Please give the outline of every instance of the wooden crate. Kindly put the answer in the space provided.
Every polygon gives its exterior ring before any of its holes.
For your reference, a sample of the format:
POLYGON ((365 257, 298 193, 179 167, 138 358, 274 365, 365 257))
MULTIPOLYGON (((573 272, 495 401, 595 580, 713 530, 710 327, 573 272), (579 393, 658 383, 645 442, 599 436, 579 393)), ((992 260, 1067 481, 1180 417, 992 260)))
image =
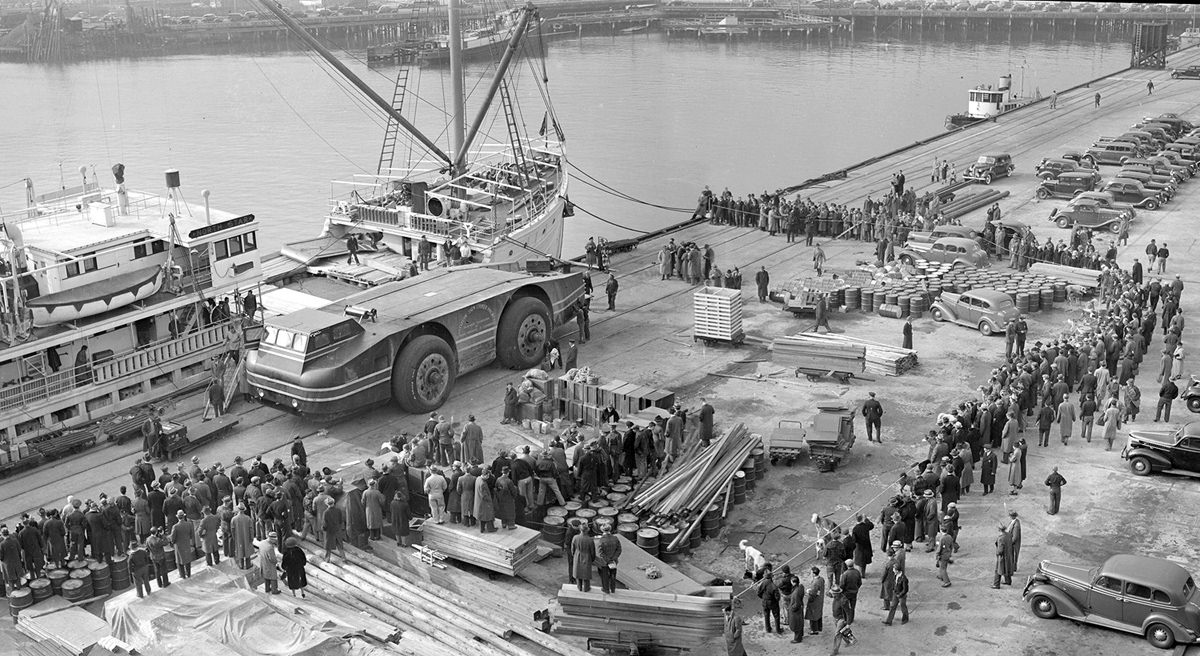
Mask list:
POLYGON ((730 341, 743 336, 742 323, 742 301, 741 290, 734 289, 706 287, 694 294, 694 337, 730 341))
POLYGON ((458 524, 436 524, 426 521, 422 527, 423 545, 441 552, 451 558, 476 565, 494 571, 510 575, 519 574, 522 569, 532 563, 536 555, 536 545, 541 533, 519 526, 513 530, 500 530, 489 533, 482 533, 476 528, 468 528, 458 524))

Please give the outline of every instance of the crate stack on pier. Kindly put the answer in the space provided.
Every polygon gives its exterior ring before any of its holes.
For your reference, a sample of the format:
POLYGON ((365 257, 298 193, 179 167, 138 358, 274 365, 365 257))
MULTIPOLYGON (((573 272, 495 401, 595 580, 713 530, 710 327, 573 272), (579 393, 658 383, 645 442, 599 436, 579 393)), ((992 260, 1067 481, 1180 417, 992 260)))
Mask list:
POLYGON ((742 300, 741 289, 707 287, 693 294, 694 320, 693 338, 711 341, 723 341, 737 344, 744 340, 745 333, 742 327, 742 300))
POLYGON ((549 394, 557 405, 557 414, 559 418, 570 421, 582 420, 589 425, 599 425, 601 411, 611 404, 622 417, 634 415, 650 408, 670 409, 675 403, 675 392, 615 379, 605 381, 594 377, 595 382, 579 382, 569 376, 565 375, 552 381, 553 394, 549 394))
POLYGON ((642 646, 663 647, 680 650, 694 649, 708 640, 721 636, 724 624, 723 607, 730 603, 731 595, 728 587, 712 596, 695 596, 627 590, 620 590, 614 594, 603 594, 599 592, 580 592, 572 585, 563 585, 558 594, 558 603, 562 612, 556 616, 558 634, 583 636, 612 645, 634 642, 642 646))
POLYGON ((859 372, 889 376, 898 376, 918 366, 917 351, 879 343, 851 336, 834 334, 800 333, 795 335, 778 338, 772 342, 772 362, 784 364, 791 367, 818 368, 838 371, 859 372))

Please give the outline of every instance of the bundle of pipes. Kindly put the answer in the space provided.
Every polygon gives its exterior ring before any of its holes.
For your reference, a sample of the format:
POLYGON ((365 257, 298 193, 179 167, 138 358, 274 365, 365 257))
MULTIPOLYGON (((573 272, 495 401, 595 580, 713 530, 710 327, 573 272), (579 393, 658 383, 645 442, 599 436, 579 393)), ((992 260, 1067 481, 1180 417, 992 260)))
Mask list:
POLYGON ((448 589, 434 586, 381 559, 352 547, 346 546, 346 560, 327 562, 314 545, 307 542, 302 544, 309 557, 308 575, 311 590, 325 600, 344 605, 388 623, 393 623, 403 628, 403 635, 393 650, 423 656, 530 656, 547 653, 562 656, 586 656, 587 652, 539 631, 528 618, 518 617, 504 607, 504 599, 487 599, 487 594, 464 598, 448 589), (528 650, 513 640, 515 634, 538 648, 528 650))
POLYGON ((627 499, 626 505, 639 515, 648 516, 647 522, 651 524, 663 523, 687 525, 687 530, 681 530, 666 549, 673 550, 686 543, 693 532, 698 528, 705 510, 716 501, 730 486, 734 476, 756 447, 762 445, 760 436, 750 434, 744 424, 738 423, 727 430, 707 448, 700 448, 693 442, 668 471, 652 483, 637 491, 627 499))
POLYGON ((1042 262, 1030 264, 1028 268, 1030 272, 1062 280, 1069 284, 1083 287, 1087 290, 1098 288, 1100 274, 1098 270, 1054 264, 1042 262))
POLYGON ((865 349, 865 372, 891 376, 897 376, 917 366, 917 352, 912 349, 906 349, 859 338, 846 335, 834 334, 802 333, 785 338, 793 342, 797 341, 818 346, 826 344, 848 344, 865 349))
POLYGON ((1009 196, 1009 192, 989 189, 973 194, 962 194, 948 204, 942 206, 938 211, 948 219, 958 218, 974 210, 998 201, 1009 196))

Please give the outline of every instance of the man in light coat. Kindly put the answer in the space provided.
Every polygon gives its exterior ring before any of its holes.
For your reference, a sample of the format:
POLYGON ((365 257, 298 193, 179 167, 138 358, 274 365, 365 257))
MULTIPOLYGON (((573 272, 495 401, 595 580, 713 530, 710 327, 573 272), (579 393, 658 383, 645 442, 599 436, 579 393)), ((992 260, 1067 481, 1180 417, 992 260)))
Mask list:
POLYGON ((606 593, 616 593, 616 574, 618 562, 621 552, 621 545, 618 539, 612 533, 612 524, 603 524, 602 529, 602 535, 596 545, 596 562, 602 585, 602 591, 606 593))
POLYGON ((1062 402, 1058 405, 1056 416, 1056 421, 1059 425, 1060 431, 1060 437, 1063 445, 1067 445, 1072 433, 1074 423, 1076 419, 1075 407, 1071 401, 1069 394, 1064 394, 1062 402))
POLYGON ((268 534, 268 539, 257 543, 259 559, 260 572, 264 581, 264 591, 270 594, 280 594, 278 585, 279 573, 279 555, 276 549, 276 545, 278 541, 278 533, 273 531, 268 534))
POLYGON ((238 514, 230 522, 230 529, 231 535, 225 538, 232 541, 234 549, 233 556, 239 568, 249 570, 254 552, 254 525, 248 513, 247 507, 243 504, 238 507, 238 514))
POLYGON ((386 501, 384 495, 378 490, 378 482, 375 478, 367 482, 368 488, 363 494, 362 499, 369 540, 376 541, 380 540, 383 523, 386 501))
POLYGON ((582 523, 580 532, 572 538, 570 547, 572 562, 572 571, 577 588, 580 592, 590 592, 591 577, 596 555, 596 543, 587 525, 582 523))

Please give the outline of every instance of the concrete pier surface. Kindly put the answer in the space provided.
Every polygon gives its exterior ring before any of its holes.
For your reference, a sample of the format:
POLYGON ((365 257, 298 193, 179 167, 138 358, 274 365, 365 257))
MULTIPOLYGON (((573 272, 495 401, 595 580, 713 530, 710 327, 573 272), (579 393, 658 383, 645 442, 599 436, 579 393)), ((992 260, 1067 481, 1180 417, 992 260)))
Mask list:
MULTIPOLYGON (((733 508, 721 539, 706 541, 683 569, 741 579, 740 538, 757 543, 773 562, 790 561, 793 572, 804 572, 814 559, 812 515, 818 513, 840 522, 861 511, 876 521, 903 468, 926 457, 923 438, 937 414, 971 397, 1003 357, 1004 339, 925 317, 913 322, 920 366, 904 375, 844 385, 779 375, 763 345, 775 337, 799 332, 812 324, 754 299, 753 273, 764 265, 776 281, 811 270, 812 249, 751 229, 700 224, 654 239, 612 261, 622 288, 612 313, 599 298, 593 305, 591 341, 581 346, 579 362, 602 376, 673 390, 684 404, 696 406, 703 395, 716 407, 717 429, 742 421, 753 431, 769 435, 781 419, 810 420, 817 403, 834 399, 856 408, 874 390, 885 409, 882 444, 867 443, 861 418, 856 425, 859 441, 836 473, 819 473, 809 460, 772 468, 746 504, 733 508), (677 280, 661 281, 654 259, 669 238, 711 245, 722 268, 740 267, 744 277, 746 346, 709 346, 691 339, 693 287, 677 280)), ((977 486, 960 501, 962 550, 951 567, 952 588, 938 587, 931 557, 919 547, 908 556, 910 624, 884 627, 878 594, 881 556, 868 570, 853 630, 860 641, 845 654, 1061 654, 1157 654, 1142 638, 1061 620, 1039 621, 1020 600, 1020 589, 1040 558, 1095 565, 1116 552, 1168 557, 1200 574, 1193 508, 1200 503, 1200 482, 1167 476, 1135 477, 1115 449, 1077 439, 1029 451, 1027 486, 1015 498, 1002 483, 999 494, 982 497, 977 486), (1025 536, 1014 586, 991 590, 996 527, 1012 508, 1020 512, 1025 536), (1061 514, 1047 516, 1045 478, 1055 465, 1067 479, 1061 514)), ((846 178, 800 193, 816 200, 859 206, 869 193, 880 198, 898 169, 923 193, 934 158, 953 160, 960 170, 984 152, 1008 152, 1018 167, 1014 175, 991 185, 1012 194, 1000 204, 1005 216, 1027 222, 1039 236, 1068 237, 1045 217, 1064 201, 1035 201, 1033 165, 1068 148, 1086 148, 1097 136, 1121 133, 1140 118, 1170 112, 1200 120, 1200 81, 1170 80, 1169 71, 1127 71, 1060 94, 1056 110, 1044 102, 853 170, 846 178)), ((305 434, 310 462, 335 467, 375 456, 379 443, 400 430, 418 430, 425 419, 386 407, 330 426, 318 426, 268 407, 242 405, 236 409, 242 421, 234 433, 195 452, 202 463, 231 463, 235 455, 286 458, 292 435, 305 434)), ((139 444, 101 448, 0 482, 4 521, 41 506, 60 507, 68 493, 92 498, 126 484, 139 444)), ((1169 277, 1179 274, 1185 283, 1182 306, 1190 317, 1200 290, 1194 219, 1200 206, 1200 181, 1189 181, 1165 210, 1140 211, 1118 260, 1127 267, 1152 238, 1170 243, 1169 277)), ((503 387, 520 373, 491 367, 464 377, 443 412, 459 419, 472 412, 485 429, 485 453, 529 443, 519 432, 501 425, 503 387)), ((833 646, 831 629, 798 645, 763 631, 757 598, 742 596, 748 650, 753 654, 825 653, 833 646)), ((902 321, 854 311, 830 315, 834 332, 900 345, 902 321)), ((565 577, 565 562, 550 558, 511 583, 514 593, 544 604, 565 577)), ((1083 316, 1081 308, 1062 305, 1030 315, 1030 342, 1053 337, 1083 316)), ((821 240, 831 268, 843 268, 874 256, 872 243, 821 240)), ((1153 379, 1153 354, 1137 379, 1143 393, 1142 414, 1129 428, 1151 428, 1158 386, 1153 379)), ((1200 62, 1200 54, 1188 51, 1169 60, 1174 68, 1200 62)), ((1194 419, 1181 402, 1175 402, 1172 426, 1194 419)), ((964 217, 964 224, 982 227, 983 209, 964 217)), ((1182 337, 1186 347, 1197 333, 1193 319, 1182 337)), ((723 653, 723 645, 715 644, 697 653, 723 653)), ((1147 353, 1161 349, 1159 333, 1147 353)))

